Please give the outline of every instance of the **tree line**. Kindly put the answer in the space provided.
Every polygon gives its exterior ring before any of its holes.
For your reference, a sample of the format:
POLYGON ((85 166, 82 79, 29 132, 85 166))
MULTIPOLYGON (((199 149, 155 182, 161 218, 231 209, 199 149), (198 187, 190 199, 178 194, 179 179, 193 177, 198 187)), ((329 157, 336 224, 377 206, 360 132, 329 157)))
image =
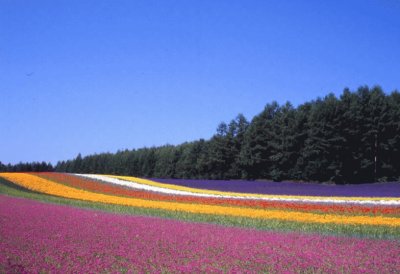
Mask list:
POLYGON ((353 92, 346 88, 338 99, 333 93, 295 107, 289 103, 280 105, 276 102, 268 103, 262 112, 249 121, 241 114, 228 123, 223 122, 218 126, 215 134, 208 140, 203 139, 174 146, 169 145, 98 154, 83 157, 79 154, 75 159, 59 162, 54 170, 62 172, 120 174, 144 177, 213 179, 268 179, 277 181, 286 180, 344 183, 357 183, 400 180, 400 93, 395 91, 388 95, 378 86, 371 88, 364 86, 353 92))
POLYGON ((80 153, 75 159, 58 162, 54 168, 49 164, 41 163, 10 165, 6 166, 0 163, 0 170, 17 171, 48 171, 53 170, 61 172, 116 174, 145 177, 210 179, 266 179, 278 181, 285 180, 343 183, 359 183, 383 181, 400 181, 400 94, 397 90, 387 95, 379 86, 371 88, 364 86, 353 92, 346 88, 338 98, 333 93, 295 107, 288 102, 282 105, 275 102, 267 104, 262 112, 249 121, 241 114, 228 123, 223 122, 218 125, 216 133, 208 140, 203 139, 174 146, 170 145, 119 151, 115 153, 103 153, 82 157, 80 153))
POLYGON ((41 162, 22 163, 22 162, 19 163, 14 165, 10 164, 4 164, 0 161, 0 172, 41 172, 54 171, 54 167, 51 163, 41 162))

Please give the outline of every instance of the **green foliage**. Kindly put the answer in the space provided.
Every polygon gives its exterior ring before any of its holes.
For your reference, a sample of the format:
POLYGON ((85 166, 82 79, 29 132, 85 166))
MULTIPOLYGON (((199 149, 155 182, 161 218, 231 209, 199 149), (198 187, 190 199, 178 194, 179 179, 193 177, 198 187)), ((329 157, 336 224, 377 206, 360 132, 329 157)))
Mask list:
POLYGON ((10 164, 6 165, 0 162, 0 172, 44 172, 51 171, 55 170, 51 163, 42 162, 38 162, 24 163, 21 162, 17 164, 13 165, 10 164))
POLYGON ((245 178, 255 179, 290 180, 347 183, 359 183, 392 180, 400 180, 400 94, 396 91, 389 95, 385 94, 380 87, 361 87, 355 92, 345 89, 339 99, 334 94, 294 107, 289 103, 281 106, 275 102, 268 104, 262 112, 254 117, 250 123, 241 114, 229 123, 222 123, 218 126, 216 134, 209 139, 190 142, 175 146, 169 145, 157 147, 120 151, 114 154, 108 153, 83 157, 79 155, 73 160, 59 162, 56 167, 56 171, 67 172, 106 173, 147 177, 232 179, 245 178))

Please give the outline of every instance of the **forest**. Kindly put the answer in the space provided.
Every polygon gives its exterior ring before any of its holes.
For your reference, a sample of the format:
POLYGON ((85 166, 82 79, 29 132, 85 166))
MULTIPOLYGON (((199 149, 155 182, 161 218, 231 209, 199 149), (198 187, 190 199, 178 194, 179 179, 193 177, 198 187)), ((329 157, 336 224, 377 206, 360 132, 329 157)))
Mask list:
MULTIPOLYGON (((290 102, 281 105, 276 102, 268 103, 263 110, 249 122, 241 113, 228 123, 222 122, 218 126, 215 134, 208 140, 202 139, 177 145, 169 145, 90 155, 83 157, 79 154, 75 159, 60 162, 54 167, 44 163, 36 163, 36 169, 53 170, 59 172, 114 174, 143 177, 201 179, 261 179, 279 181, 331 182, 341 184, 392 181, 400 181, 400 93, 396 90, 387 95, 379 86, 371 87, 363 86, 352 92, 346 88, 338 98, 333 94, 294 107, 290 102)), ((5 165, 0 163, 0 171, 37 171, 32 164, 5 165)))

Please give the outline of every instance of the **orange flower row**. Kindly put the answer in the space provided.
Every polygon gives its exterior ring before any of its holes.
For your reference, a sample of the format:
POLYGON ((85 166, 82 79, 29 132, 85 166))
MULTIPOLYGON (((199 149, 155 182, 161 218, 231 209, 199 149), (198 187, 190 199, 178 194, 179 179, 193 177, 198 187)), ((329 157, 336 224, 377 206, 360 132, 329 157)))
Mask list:
POLYGON ((323 224, 356 225, 379 226, 386 226, 395 228, 400 227, 400 218, 383 216, 375 216, 327 214, 317 214, 309 212, 290 211, 273 209, 273 210, 253 208, 204 204, 184 203, 165 201, 160 201, 123 197, 92 192, 71 187, 53 181, 29 174, 23 173, 0 173, 0 176, 11 182, 25 188, 42 193, 66 198, 108 204, 119 205, 178 212, 185 212, 191 214, 203 214, 221 216, 241 217, 266 220, 274 220, 295 222, 323 224))
POLYGON ((95 192, 121 196, 152 200, 180 202, 185 203, 193 203, 213 205, 235 206, 257 208, 267 209, 288 210, 307 212, 316 212, 342 214, 362 214, 385 215, 400 215, 400 207, 386 206, 370 206, 368 207, 360 205, 338 205, 334 204, 330 205, 303 203, 297 203, 273 201, 234 199, 211 198, 188 196, 170 195, 138 190, 130 189, 120 186, 103 183, 93 180, 66 174, 58 173, 32 173, 32 174, 73 187, 95 192))

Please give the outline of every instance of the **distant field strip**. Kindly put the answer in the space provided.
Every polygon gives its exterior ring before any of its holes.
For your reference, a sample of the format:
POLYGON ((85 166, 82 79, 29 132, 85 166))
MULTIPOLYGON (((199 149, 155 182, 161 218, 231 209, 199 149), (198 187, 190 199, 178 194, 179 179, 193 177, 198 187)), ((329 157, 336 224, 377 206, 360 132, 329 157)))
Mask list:
POLYGON ((75 174, 75 175, 98 180, 114 184, 128 187, 138 189, 176 195, 186 195, 202 197, 227 198, 232 199, 248 199, 272 201, 308 202, 319 203, 335 203, 340 204, 347 203, 371 205, 400 205, 400 198, 376 197, 335 197, 313 196, 276 195, 252 194, 216 191, 199 189, 160 183, 146 179, 127 176, 99 175, 86 174, 75 174))
POLYGON ((87 201, 146 208, 174 211, 178 211, 197 214, 205 214, 229 216, 243 217, 261 219, 272 219, 286 221, 327 224, 331 223, 349 225, 387 226, 396 228, 400 227, 400 218, 396 217, 374 216, 354 216, 334 214, 319 214, 280 210, 270 210, 216 205, 169 202, 124 197, 92 192, 75 188, 30 174, 22 173, 0 173, 0 176, 13 183, 22 187, 35 191, 51 195, 68 198, 87 201))
POLYGON ((188 203, 207 204, 214 205, 233 206, 272 209, 325 213, 361 215, 389 215, 400 216, 400 206, 386 206, 378 205, 370 206, 350 204, 305 203, 303 202, 272 201, 249 199, 235 199, 223 198, 203 197, 184 195, 174 195, 126 187, 122 185, 114 184, 79 176, 73 176, 66 174, 48 172, 50 173, 41 173, 37 176, 76 188, 94 192, 112 195, 154 200, 165 201, 188 203))

